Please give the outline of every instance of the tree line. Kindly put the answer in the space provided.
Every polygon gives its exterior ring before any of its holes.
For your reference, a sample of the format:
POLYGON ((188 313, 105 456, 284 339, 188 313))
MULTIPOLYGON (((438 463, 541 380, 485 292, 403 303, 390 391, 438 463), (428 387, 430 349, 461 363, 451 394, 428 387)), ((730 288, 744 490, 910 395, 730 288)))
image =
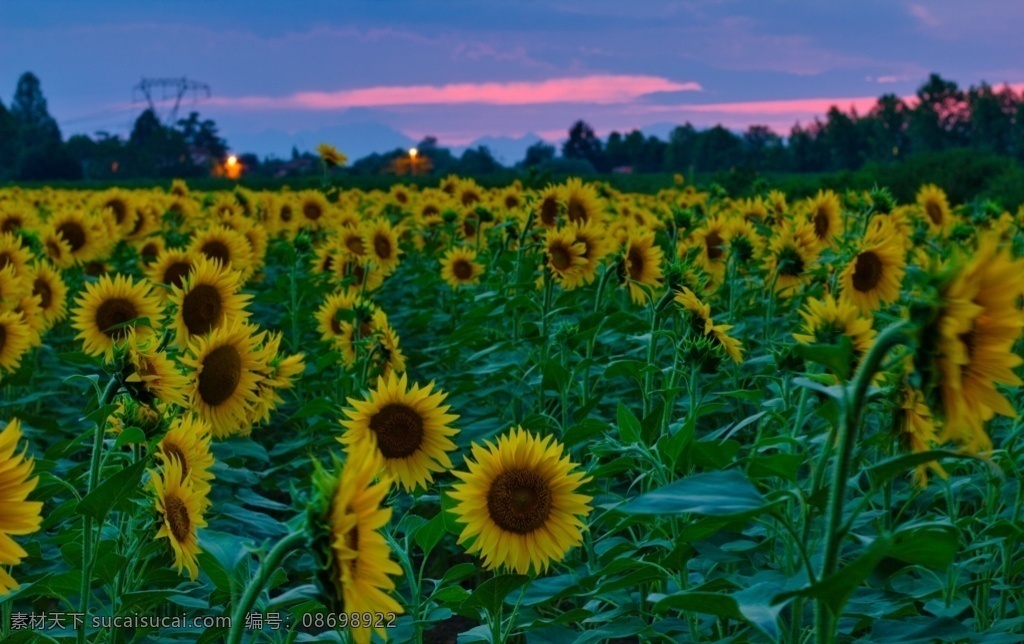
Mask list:
MULTIPOLYGON (((709 173, 726 171, 816 173, 857 170, 869 162, 884 163, 955 149, 971 149, 1024 162, 1024 96, 1006 85, 997 89, 985 83, 962 90, 953 82, 933 73, 909 101, 893 94, 882 95, 865 115, 832 106, 825 115, 806 124, 796 123, 785 137, 764 125, 752 125, 740 134, 720 125, 701 130, 688 123, 674 127, 666 140, 634 130, 628 133, 612 132, 604 140, 582 119, 573 124, 560 150, 545 141, 534 144, 514 167, 568 174, 606 173, 611 171, 709 173)), ((208 176, 227 154, 228 147, 212 120, 200 118, 195 112, 173 124, 162 124, 154 112, 148 109, 138 117, 127 140, 101 132, 92 137, 76 135, 63 142, 57 122, 49 115, 38 77, 26 72, 19 80, 9 110, 0 100, 0 180, 159 178, 208 176)), ((506 170, 485 147, 470 148, 457 156, 428 136, 417 147, 431 161, 432 173, 489 174, 506 170)), ((291 159, 260 159, 254 154, 239 155, 248 173, 260 176, 292 176, 319 172, 316 156, 294 150, 291 159)), ((345 172, 358 175, 386 174, 406 151, 398 149, 356 160, 345 172)))

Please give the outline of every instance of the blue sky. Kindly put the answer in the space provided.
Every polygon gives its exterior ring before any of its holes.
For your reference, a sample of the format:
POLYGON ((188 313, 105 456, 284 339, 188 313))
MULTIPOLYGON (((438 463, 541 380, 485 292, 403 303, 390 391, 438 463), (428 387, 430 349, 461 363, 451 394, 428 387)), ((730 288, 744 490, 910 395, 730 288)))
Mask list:
POLYGON ((308 149, 324 138, 358 156, 372 149, 387 149, 432 133, 449 145, 464 145, 482 137, 518 138, 533 133, 555 141, 577 117, 587 119, 600 133, 646 127, 656 130, 688 120, 701 127, 720 122, 736 129, 762 122, 785 132, 797 120, 808 121, 830 103, 864 106, 884 91, 910 96, 932 70, 965 86, 986 80, 992 84, 1024 84, 1023 3, 1003 0, 830 2, 821 0, 763 1, 615 2, 605 0, 505 1, 386 0, 341 2, 193 1, 129 2, 124 0, 0 2, 0 100, 9 103, 18 75, 27 69, 37 73, 63 133, 126 132, 143 106, 132 102, 131 87, 143 77, 184 75, 211 84, 214 98, 196 106, 203 115, 215 118, 232 147, 282 155, 293 143, 308 149))

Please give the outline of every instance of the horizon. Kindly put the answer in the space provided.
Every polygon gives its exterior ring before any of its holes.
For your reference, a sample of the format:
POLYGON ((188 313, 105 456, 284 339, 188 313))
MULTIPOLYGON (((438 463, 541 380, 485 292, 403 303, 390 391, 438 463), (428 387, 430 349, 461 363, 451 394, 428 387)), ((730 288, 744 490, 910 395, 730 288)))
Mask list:
POLYGON ((328 142, 355 158, 411 145, 431 135, 443 146, 460 150, 490 139, 496 157, 507 164, 536 137, 557 144, 576 120, 586 120, 603 139, 612 131, 654 131, 689 122, 700 130, 720 124, 737 132, 758 123, 785 135, 796 122, 809 123, 833 106, 864 113, 880 94, 911 96, 933 71, 965 88, 982 83, 1024 89, 1024 71, 993 66, 990 61, 1022 59, 1024 48, 1011 27, 1024 17, 1024 7, 989 0, 981 10, 946 1, 822 9, 810 2, 790 3, 785 11, 754 3, 652 2, 627 9, 610 2, 526 6, 505 2, 477 6, 454 2, 349 3, 343 10, 309 2, 248 4, 250 11, 238 12, 235 2, 209 7, 193 1, 141 7, 114 0, 81 7, 62 0, 0 6, 0 98, 7 104, 20 73, 35 72, 64 136, 104 131, 124 137, 146 103, 131 100, 132 88, 142 77, 186 77, 211 84, 210 100, 182 102, 179 117, 193 110, 215 121, 234 152, 281 157, 328 142), (69 40, 78 43, 74 57, 67 56, 69 40))

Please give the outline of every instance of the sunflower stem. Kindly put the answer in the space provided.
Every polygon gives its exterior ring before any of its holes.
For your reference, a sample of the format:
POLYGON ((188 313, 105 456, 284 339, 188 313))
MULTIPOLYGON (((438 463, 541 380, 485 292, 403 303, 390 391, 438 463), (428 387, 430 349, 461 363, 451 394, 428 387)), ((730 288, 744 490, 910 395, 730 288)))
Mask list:
MULTIPOLYGON (((857 370, 851 385, 844 387, 839 416, 839 440, 827 508, 824 558, 819 579, 825 580, 835 573, 838 567, 841 544, 845 531, 843 527, 843 508, 857 439, 864 399, 868 389, 884 358, 892 348, 907 341, 905 331, 906 323, 900 321, 883 330, 857 370)), ((818 600, 816 608, 816 635, 818 644, 830 644, 835 641, 838 616, 833 614, 824 601, 818 600)))
MULTIPOLYGON (((83 522, 82 573, 79 611, 83 616, 78 629, 78 641, 82 644, 86 642, 86 622, 88 617, 91 594, 91 575, 93 555, 92 549, 93 517, 89 514, 85 514, 83 522)), ((88 479, 86 496, 95 489, 99 481, 103 443, 106 426, 106 418, 96 422, 88 479)), ((120 384, 118 376, 114 375, 107 383, 97 402, 97 409, 101 409, 111 401, 118 391, 120 384)))
POLYGON ((227 639, 228 644, 239 644, 242 638, 246 616, 254 604, 256 599, 273 573, 287 555, 296 550, 305 543, 307 536, 304 531, 297 531, 289 534, 282 538, 270 551, 264 559, 256 574, 247 585, 241 598, 231 614, 230 630, 227 639))

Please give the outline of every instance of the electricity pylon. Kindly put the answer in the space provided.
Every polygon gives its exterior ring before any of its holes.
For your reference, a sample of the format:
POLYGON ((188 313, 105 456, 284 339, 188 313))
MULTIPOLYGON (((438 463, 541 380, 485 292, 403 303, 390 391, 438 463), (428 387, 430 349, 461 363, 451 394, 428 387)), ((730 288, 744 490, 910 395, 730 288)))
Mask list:
POLYGON ((154 90, 159 89, 161 93, 160 103, 165 103, 173 98, 174 102, 166 118, 167 125, 172 125, 176 122, 178 110, 182 100, 187 93, 191 92, 193 96, 193 101, 198 101, 201 94, 208 99, 211 94, 210 86, 206 83, 190 80, 185 77, 179 78, 144 78, 133 89, 133 102, 136 102, 140 92, 148 103, 149 109, 153 110, 154 114, 158 114, 157 108, 153 98, 154 90))

